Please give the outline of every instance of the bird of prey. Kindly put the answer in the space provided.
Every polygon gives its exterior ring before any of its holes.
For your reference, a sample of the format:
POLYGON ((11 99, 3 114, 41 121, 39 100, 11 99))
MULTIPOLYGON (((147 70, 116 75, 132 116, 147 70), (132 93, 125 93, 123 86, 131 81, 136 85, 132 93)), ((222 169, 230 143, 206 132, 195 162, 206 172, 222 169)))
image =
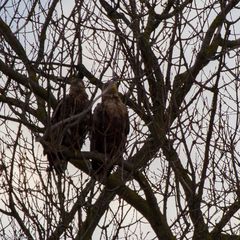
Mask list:
POLYGON ((81 150, 83 144, 84 144, 87 133, 88 132, 91 119, 91 111, 87 111, 83 112, 84 110, 88 109, 90 104, 86 93, 84 84, 82 78, 75 77, 71 81, 70 91, 68 95, 64 96, 57 106, 51 117, 49 129, 47 131, 47 141, 48 143, 43 152, 48 155, 47 156, 49 163, 49 171, 55 169, 56 173, 61 174, 66 170, 67 166, 67 160, 65 156, 64 158, 63 150, 67 150, 72 151, 81 150), (66 121, 66 119, 72 118, 70 117, 74 117, 71 121, 66 121), (77 114, 81 115, 74 118, 77 114))
POLYGON ((118 93, 116 82, 110 81, 103 86, 102 95, 102 102, 97 105, 95 109, 93 114, 91 134, 90 140, 91 142, 91 150, 105 155, 105 161, 101 162, 96 160, 92 161, 92 168, 95 173, 100 173, 104 172, 109 175, 113 167, 115 161, 123 158, 123 154, 125 149, 125 145, 127 140, 127 136, 129 132, 129 120, 127 108, 125 104, 122 101, 118 93))

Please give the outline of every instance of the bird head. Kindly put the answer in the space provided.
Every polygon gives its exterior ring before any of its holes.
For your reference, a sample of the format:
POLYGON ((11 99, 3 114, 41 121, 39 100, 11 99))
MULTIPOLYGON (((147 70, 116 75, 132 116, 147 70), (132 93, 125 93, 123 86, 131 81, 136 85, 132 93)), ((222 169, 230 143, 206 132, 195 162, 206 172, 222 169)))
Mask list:
POLYGON ((85 91, 85 87, 82 79, 81 79, 77 77, 72 77, 70 80, 70 90, 69 94, 71 95, 75 95, 74 96, 79 94, 81 92, 85 91))
POLYGON ((103 85, 103 95, 118 94, 117 82, 113 80, 111 80, 109 81, 103 85))

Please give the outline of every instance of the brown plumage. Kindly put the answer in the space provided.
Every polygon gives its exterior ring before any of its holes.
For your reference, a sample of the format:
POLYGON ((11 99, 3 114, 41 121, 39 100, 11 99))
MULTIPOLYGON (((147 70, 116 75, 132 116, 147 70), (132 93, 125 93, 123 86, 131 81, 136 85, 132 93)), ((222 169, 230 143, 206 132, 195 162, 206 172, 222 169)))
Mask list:
POLYGON ((81 116, 69 122, 61 124, 62 121, 77 114, 81 113, 89 107, 89 102, 82 79, 76 78, 71 81, 71 85, 69 94, 64 97, 59 103, 54 111, 51 119, 50 126, 47 133, 47 138, 48 146, 44 148, 44 152, 47 156, 49 163, 49 170, 55 169, 58 174, 62 173, 66 170, 67 164, 67 159, 65 159, 62 153, 63 150, 75 151, 76 150, 80 151, 85 140, 89 128, 91 117, 91 113, 92 112, 88 111, 85 116, 81 116), (55 127, 53 126, 57 124, 60 124, 59 126, 55 127))
POLYGON ((127 135, 129 132, 129 119, 127 109, 125 105, 119 96, 116 85, 117 84, 112 81, 104 85, 102 96, 102 102, 97 105, 94 111, 93 115, 93 119, 91 137, 91 151, 95 151, 99 153, 105 154, 105 163, 93 161, 92 166, 93 170, 97 173, 103 172, 107 172, 108 175, 112 169, 115 160, 119 160, 123 157, 123 153, 125 149, 125 145, 127 140, 127 135))

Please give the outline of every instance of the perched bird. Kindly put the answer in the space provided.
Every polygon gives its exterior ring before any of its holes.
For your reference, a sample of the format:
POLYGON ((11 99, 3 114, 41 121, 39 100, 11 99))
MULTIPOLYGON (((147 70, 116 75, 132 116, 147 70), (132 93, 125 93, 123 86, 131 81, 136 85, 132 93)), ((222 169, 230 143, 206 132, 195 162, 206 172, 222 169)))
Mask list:
POLYGON ((49 171, 55 169, 58 174, 62 173, 66 170, 67 166, 67 160, 62 153, 63 149, 67 149, 71 151, 79 150, 80 151, 85 140, 89 127, 91 119, 91 111, 87 111, 85 115, 75 118, 71 121, 63 122, 68 118, 81 113, 88 108, 90 104, 86 93, 84 84, 81 78, 76 77, 71 80, 70 92, 60 101, 52 115, 49 128, 47 134, 47 140, 48 144, 44 149, 44 154, 46 154, 49 162, 49 171))
POLYGON ((93 160, 92 165, 93 171, 96 173, 100 173, 104 172, 109 175, 113 167, 115 161, 123 158, 123 154, 125 149, 125 145, 127 140, 127 136, 129 132, 129 120, 127 108, 125 104, 122 101, 118 93, 117 87, 115 81, 110 81, 103 86, 102 95, 102 102, 97 105, 95 109, 93 114, 91 134, 90 140, 91 142, 91 150, 105 155, 105 162, 93 160))

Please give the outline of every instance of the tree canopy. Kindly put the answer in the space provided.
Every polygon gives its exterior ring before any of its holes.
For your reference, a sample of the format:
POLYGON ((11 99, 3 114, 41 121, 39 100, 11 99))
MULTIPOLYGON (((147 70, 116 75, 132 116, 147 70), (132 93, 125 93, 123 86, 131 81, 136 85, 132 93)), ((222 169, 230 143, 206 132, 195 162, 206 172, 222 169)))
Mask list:
POLYGON ((240 37, 239 24, 240 0, 199 1, 195 0, 116 0, 76 1, 50 0, 2 0, 0 4, 0 197, 0 238, 7 239, 161 239, 190 239, 197 240, 240 239, 240 151, 239 106, 240 102, 239 59, 240 37), (101 96, 100 91, 104 83, 113 78, 120 78, 119 93, 123 102, 127 105, 130 119, 130 128, 124 160, 119 162, 110 176, 101 182, 92 177, 89 165, 90 159, 102 159, 102 155, 90 151, 88 138, 81 150, 74 152, 65 150, 64 154, 69 160, 68 168, 62 179, 60 189, 56 174, 47 172, 48 162, 43 153, 42 142, 52 114, 57 104, 69 91, 69 79, 79 71, 83 76, 87 94, 94 109, 101 96))

